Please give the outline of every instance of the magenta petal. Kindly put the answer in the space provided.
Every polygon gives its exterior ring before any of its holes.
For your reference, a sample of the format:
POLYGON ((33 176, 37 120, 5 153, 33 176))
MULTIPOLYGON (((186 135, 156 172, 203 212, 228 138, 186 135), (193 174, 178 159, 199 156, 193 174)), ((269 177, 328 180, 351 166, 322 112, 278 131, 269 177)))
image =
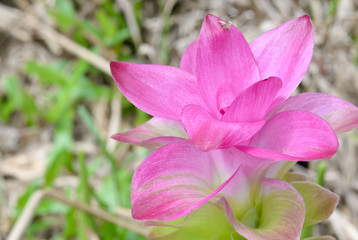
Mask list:
POLYGON ((154 116, 176 120, 180 119, 180 115, 184 106, 191 104, 205 105, 199 93, 196 80, 194 76, 180 69, 168 66, 156 65, 137 64, 125 62, 111 62, 110 65, 112 74, 117 85, 121 92, 135 105, 142 110, 154 116))
POLYGON ((346 132, 358 126, 358 108, 350 103, 340 98, 331 95, 320 93, 303 93, 291 97, 279 105, 270 112, 267 117, 268 118, 280 112, 296 110, 301 111, 305 111, 313 113, 321 117, 327 121, 336 133, 346 132))
POLYGON ((255 60, 248 44, 242 34, 236 27, 232 25, 228 28, 225 27, 222 20, 212 15, 207 15, 204 21, 199 37, 199 43, 197 53, 197 69, 196 74, 200 90, 212 113, 218 113, 218 108, 217 97, 219 88, 226 86, 233 89, 233 91, 236 95, 243 90, 255 82, 260 80, 260 76, 258 70, 255 60))
POLYGON ((270 31, 265 33, 260 36, 250 44, 250 47, 257 63, 262 79, 274 76, 279 77, 283 83, 283 87, 280 92, 279 95, 285 98, 289 96, 298 85, 302 79, 306 72, 312 57, 314 41, 314 36, 313 27, 309 16, 306 15, 301 17, 291 20, 270 31))
POLYGON ((274 107, 273 104, 276 104, 275 98, 277 93, 282 88, 282 83, 280 79, 275 77, 271 77, 256 83, 245 90, 239 94, 229 107, 225 113, 223 117, 223 121, 230 122, 252 122, 262 120, 270 109, 274 107))
POLYGON ((157 117, 153 117, 153 118, 136 128, 134 128, 124 133, 119 133, 112 136, 112 138, 118 141, 131 144, 138 145, 151 149, 155 149, 167 144, 179 141, 184 138, 187 138, 186 134, 181 122, 157 117))
POLYGON ((286 112, 278 113, 268 120, 265 125, 253 138, 251 142, 251 146, 238 146, 240 150, 257 157, 278 159, 285 160, 311 160, 331 157, 337 150, 338 146, 338 141, 334 132, 327 122, 318 116, 309 112, 293 111, 288 111, 286 112))
POLYGON ((253 206, 253 208, 258 208, 260 212, 259 215, 259 220, 256 226, 249 226, 243 222, 244 218, 238 219, 234 213, 236 209, 232 209, 228 202, 224 200, 229 220, 236 231, 241 235, 247 239, 264 240, 297 240, 300 238, 301 232, 305 217, 305 205, 303 200, 299 193, 292 186, 285 182, 275 179, 266 179, 263 181, 262 202, 256 201, 253 206), (254 205, 256 204, 261 204, 260 207, 254 205))
POLYGON ((229 163, 231 159, 215 157, 219 150, 208 153, 199 150, 189 142, 181 142, 167 145, 161 148, 149 155, 136 171, 133 177, 132 188, 132 214, 134 218, 139 220, 166 221, 177 219, 187 214, 196 209, 213 197, 234 177, 239 168, 239 161, 232 162, 231 168, 227 168, 221 176, 229 176, 227 179, 221 180, 218 173, 227 160, 229 163))
POLYGON ((193 75, 197 74, 196 73, 196 63, 197 51, 199 40, 197 39, 195 39, 186 49, 183 54, 181 60, 180 65, 180 69, 181 69, 190 73, 193 75))
POLYGON ((250 123, 239 123, 223 122, 214 118, 203 108, 197 105, 189 105, 184 108, 182 115, 182 122, 189 138, 193 143, 203 151, 208 151, 217 148, 226 148, 234 146, 249 139, 257 132, 258 132, 265 123, 265 121, 261 121, 250 123))

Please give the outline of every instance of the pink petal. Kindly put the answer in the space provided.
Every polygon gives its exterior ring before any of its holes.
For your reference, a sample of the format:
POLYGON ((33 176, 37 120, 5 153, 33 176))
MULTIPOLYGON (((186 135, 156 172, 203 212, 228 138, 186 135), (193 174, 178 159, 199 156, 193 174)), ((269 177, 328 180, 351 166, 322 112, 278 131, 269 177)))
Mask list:
POLYGON ((232 208, 227 201, 225 201, 226 209, 230 222, 238 233, 247 239, 264 240, 298 240, 300 237, 303 224, 305 217, 305 205, 303 200, 299 193, 290 185, 282 181, 275 179, 265 179, 263 183, 262 200, 255 199, 252 203, 252 207, 260 209, 259 220, 256 226, 248 226, 245 222, 243 216, 238 216, 235 208, 232 208), (261 207, 255 206, 257 203, 261 207))
POLYGON ((262 121, 250 123, 239 123, 223 122, 214 118, 203 108, 197 105, 189 105, 184 108, 182 115, 182 122, 189 138, 193 143, 195 145, 203 151, 208 151, 217 148, 226 148, 234 146, 250 138, 257 132, 258 132, 265 123, 265 121, 262 121))
POLYGON ((199 40, 197 39, 195 39, 186 49, 183 54, 181 60, 180 65, 180 69, 181 69, 190 73, 193 75, 197 74, 196 73, 196 61, 197 51, 199 40))
POLYGON ((304 93, 293 96, 289 98, 270 112, 267 117, 268 118, 280 112, 295 110, 301 111, 305 111, 313 113, 321 117, 327 121, 336 133, 346 132, 358 126, 358 108, 350 103, 340 98, 331 95, 320 93, 304 93))
POLYGON ((182 217, 199 207, 216 195, 235 175, 239 168, 239 161, 234 162, 232 159, 220 157, 220 150, 209 152, 211 153, 202 152, 189 142, 179 142, 164 146, 156 151, 149 155, 136 171, 133 177, 132 188, 132 214, 134 218, 139 220, 168 221, 182 217), (224 173, 220 175, 220 170, 224 164, 229 165, 231 163, 230 168, 226 168, 224 173), (224 180, 219 176, 230 176, 224 180))
POLYGON ((117 85, 121 92, 135 105, 142 110, 154 116, 176 120, 180 119, 180 115, 184 106, 191 104, 205 105, 199 93, 196 80, 194 76, 180 69, 168 66, 156 65, 137 64, 125 62, 111 62, 110 65, 112 74, 117 85))
POLYGON ((291 20, 270 31, 265 33, 260 36, 249 45, 255 57, 262 79, 274 76, 279 77, 283 83, 283 87, 279 93, 279 96, 285 98, 289 96, 299 84, 306 72, 312 57, 314 41, 314 36, 313 27, 309 16, 307 15, 291 20))
POLYGON ((276 104, 275 99, 277 92, 281 89, 282 83, 280 79, 275 77, 272 77, 256 83, 240 93, 228 108, 226 112, 223 117, 223 121, 230 122, 253 122, 258 121, 264 119, 266 113, 274 106, 271 104, 276 104))
POLYGON ((118 141, 135 145, 139 145, 151 149, 155 149, 165 145, 173 142, 180 141, 180 138, 187 138, 186 134, 181 122, 157 117, 153 117, 153 118, 136 128, 134 128, 124 133, 119 133, 112 136, 113 139, 118 141))
POLYGON ((200 90, 212 113, 219 114, 217 98, 219 88, 225 86, 231 88, 236 95, 243 90, 255 82, 261 80, 256 63, 249 46, 240 31, 235 27, 231 25, 228 29, 223 25, 224 21, 212 15, 207 15, 204 21, 199 37, 199 43, 197 53, 197 69, 196 74, 200 90))
POLYGON ((311 160, 315 159, 328 158, 336 153, 338 146, 338 141, 334 132, 327 122, 316 115, 308 112, 294 111, 288 111, 286 112, 278 113, 268 120, 265 125, 253 138, 251 142, 251 146, 238 146, 239 150, 243 151, 254 156, 264 158, 271 158, 285 160, 311 160))

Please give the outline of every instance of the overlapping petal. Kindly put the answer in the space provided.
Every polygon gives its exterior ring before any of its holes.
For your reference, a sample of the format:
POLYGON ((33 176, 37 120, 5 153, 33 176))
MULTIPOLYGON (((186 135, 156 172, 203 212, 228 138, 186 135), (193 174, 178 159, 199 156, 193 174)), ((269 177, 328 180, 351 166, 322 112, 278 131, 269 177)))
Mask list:
POLYGON ((222 20, 212 15, 207 15, 204 21, 199 37, 199 42, 197 51, 196 66, 196 75, 201 93, 209 108, 212 112, 219 114, 217 99, 218 89, 224 86, 231 88, 236 95, 249 86, 261 79, 259 73, 256 63, 249 46, 245 39, 239 30, 233 26, 227 28, 222 24, 222 20))
POLYGON ((198 38, 197 40, 196 38, 186 49, 183 54, 181 60, 180 65, 180 69, 181 69, 190 73, 193 75, 196 75, 196 64, 197 50, 199 42, 198 38))
POLYGON ((261 81, 254 84, 239 94, 236 98, 231 104, 228 108, 223 117, 223 121, 230 122, 253 122, 258 121, 264 119, 265 115, 269 110, 279 103, 276 99, 276 95, 281 88, 282 87, 282 83, 280 79, 275 77, 272 77, 261 81))
POLYGON ((309 16, 306 15, 301 17, 293 19, 284 23, 278 27, 261 35, 250 44, 251 50, 256 60, 262 79, 274 76, 278 77, 283 81, 283 86, 279 93, 279 95, 285 98, 289 96, 300 83, 307 70, 312 57, 314 42, 314 36, 313 27, 309 16))
POLYGON ((168 222, 152 222, 149 224, 153 227, 148 239, 169 240, 198 240, 231 239, 231 235, 235 232, 228 219, 224 208, 220 205, 215 203, 208 202, 184 218, 168 222))
POLYGON ((305 217, 305 204, 300 194, 290 185, 282 181, 274 179, 265 179, 263 182, 263 188, 261 202, 258 202, 250 208, 248 214, 253 214, 252 211, 260 217, 253 221, 245 222, 244 218, 239 219, 236 217, 235 210, 225 200, 226 209, 229 219, 236 231, 247 239, 264 240, 297 240, 300 238, 301 232, 305 217))
POLYGON ((195 77, 187 72, 170 66, 157 65, 137 64, 125 62, 111 62, 111 72, 118 87, 123 94, 135 105, 142 110, 154 116, 175 120, 179 120, 183 107, 189 104, 197 104, 203 106, 205 105, 200 95, 195 77))
POLYGON ((267 121, 265 125, 253 138, 250 146, 237 146, 240 150, 257 157, 267 158, 296 161, 299 160, 311 160, 331 157, 332 155, 336 153, 338 146, 338 141, 334 132, 327 122, 316 115, 308 112, 294 111, 287 111, 275 115, 267 121))
POLYGON ((197 105, 189 105, 184 108, 182 115, 182 121, 187 134, 193 144, 203 151, 208 151, 214 149, 231 147, 236 145, 251 138, 254 134, 260 130, 265 123, 265 120, 250 123, 250 122, 237 123, 235 122, 223 122, 214 118, 203 108, 197 105))
POLYGON ((153 117, 153 118, 143 124, 124 133, 119 133, 112 136, 112 138, 118 141, 135 145, 139 145, 151 149, 155 149, 165 145, 171 143, 183 140, 187 138, 185 131, 180 121, 171 120, 157 117, 153 117))
POLYGON ((150 154, 138 168, 133 176, 132 189, 132 214, 134 218, 140 220, 167 221, 176 219, 184 216, 202 205, 216 195, 236 174, 240 166, 240 162, 226 156, 225 159, 221 156, 219 150, 213 151, 209 153, 203 152, 198 149, 189 142, 179 142, 167 145, 150 154), (218 174, 224 165, 229 166, 222 175, 218 174), (223 180, 222 176, 230 176, 223 180))
POLYGON ((297 181, 291 183, 294 188, 299 191, 304 200, 306 207, 306 215, 305 219, 304 226, 308 226, 316 224, 329 218, 329 217, 333 212, 338 204, 339 196, 325 188, 324 188, 317 184, 306 181, 297 181))
POLYGON ((268 118, 280 112, 296 110, 301 111, 305 111, 313 113, 321 117, 327 121, 337 134, 343 132, 349 131, 358 126, 358 108, 352 104, 340 98, 330 95, 322 93, 302 93, 291 97, 279 105, 270 112, 267 117, 268 118))

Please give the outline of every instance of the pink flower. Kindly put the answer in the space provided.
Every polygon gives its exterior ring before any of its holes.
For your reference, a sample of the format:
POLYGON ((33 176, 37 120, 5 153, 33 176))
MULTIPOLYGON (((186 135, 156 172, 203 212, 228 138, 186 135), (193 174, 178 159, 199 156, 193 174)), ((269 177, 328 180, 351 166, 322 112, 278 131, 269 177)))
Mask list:
POLYGON ((249 45, 238 29, 231 25, 222 24, 222 20, 212 15, 208 15, 203 24, 199 37, 189 45, 182 57, 180 68, 158 65, 146 65, 123 62, 111 62, 111 71, 119 89, 137 107, 155 117, 141 126, 126 133, 113 136, 114 139, 124 142, 157 148, 172 142, 184 141, 186 137, 202 151, 235 147, 241 151, 256 157, 286 160, 310 160, 330 157, 336 152, 338 145, 336 133, 349 130, 358 125, 358 109, 342 99, 324 94, 314 93, 299 94, 290 98, 289 96, 302 80, 311 60, 313 48, 313 29, 309 16, 303 16, 289 21, 270 31, 263 34, 249 45))
POLYGON ((308 182, 300 176, 281 170, 283 180, 268 178, 268 172, 276 161, 253 157, 242 152, 235 148, 202 152, 188 141, 184 141, 169 144, 155 151, 146 158, 136 171, 133 177, 132 188, 132 214, 134 218, 143 221, 147 221, 147 225, 155 226, 150 234, 149 239, 173 240, 178 239, 192 240, 221 239, 242 239, 239 235, 251 240, 296 240, 300 239, 302 227, 314 224, 328 218, 333 211, 338 201, 337 195, 317 185, 308 182))

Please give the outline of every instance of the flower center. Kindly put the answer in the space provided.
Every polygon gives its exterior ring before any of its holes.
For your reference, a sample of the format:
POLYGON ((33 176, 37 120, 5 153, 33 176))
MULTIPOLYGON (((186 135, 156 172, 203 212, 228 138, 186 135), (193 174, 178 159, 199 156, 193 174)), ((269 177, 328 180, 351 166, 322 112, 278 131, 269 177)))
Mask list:
POLYGON ((226 111, 230 105, 234 100, 236 96, 232 90, 232 87, 227 85, 223 85, 219 87, 217 94, 217 107, 221 115, 224 115, 226 111))

